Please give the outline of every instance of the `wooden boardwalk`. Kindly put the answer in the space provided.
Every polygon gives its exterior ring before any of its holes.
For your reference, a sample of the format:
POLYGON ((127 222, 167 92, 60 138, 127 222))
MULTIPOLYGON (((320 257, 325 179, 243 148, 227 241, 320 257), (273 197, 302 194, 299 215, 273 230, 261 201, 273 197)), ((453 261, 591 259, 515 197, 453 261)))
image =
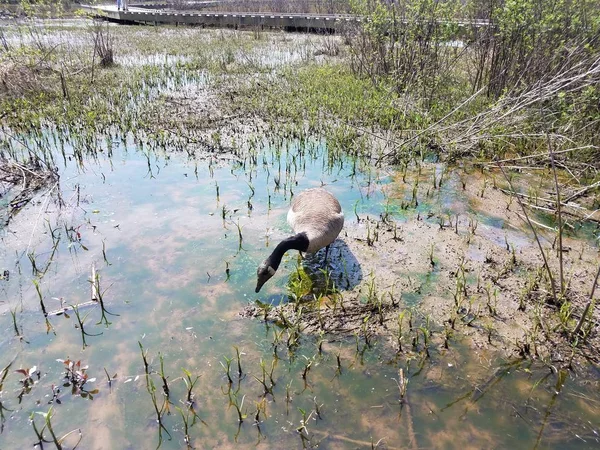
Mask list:
POLYGON ((116 5, 81 5, 81 9, 95 16, 104 18, 115 22, 149 24, 197 25, 201 26, 239 28, 277 28, 292 31, 310 31, 335 32, 352 23, 361 22, 361 17, 349 15, 286 14, 276 13, 240 13, 185 11, 178 11, 166 9, 152 9, 148 7, 130 6, 127 11, 118 10, 116 5))

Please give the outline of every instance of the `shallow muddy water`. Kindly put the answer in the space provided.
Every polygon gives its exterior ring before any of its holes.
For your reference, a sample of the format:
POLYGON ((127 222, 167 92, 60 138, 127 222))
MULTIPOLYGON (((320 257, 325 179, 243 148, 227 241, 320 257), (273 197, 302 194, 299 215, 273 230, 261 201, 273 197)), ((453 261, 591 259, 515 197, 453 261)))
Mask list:
MULTIPOLYGON (((78 428, 82 434, 81 448, 156 448, 160 438, 138 341, 144 346, 152 370, 160 371, 159 353, 170 388, 171 414, 164 414, 163 448, 184 447, 184 422, 176 406, 187 412, 183 368, 199 378, 194 387, 194 407, 200 419, 188 431, 195 448, 227 448, 231 447, 288 448, 317 445, 322 448, 398 448, 590 448, 598 444, 600 401, 596 383, 582 383, 569 374, 560 389, 551 369, 502 360, 490 353, 474 350, 457 338, 447 350, 433 350, 431 358, 398 359, 385 341, 358 352, 354 340, 326 337, 320 355, 316 336, 303 335, 293 355, 279 345, 277 360, 273 352, 273 334, 282 332, 275 325, 238 316, 248 301, 286 301, 286 283, 297 261, 291 254, 261 294, 254 294, 255 268, 279 239, 288 233, 285 216, 291 193, 323 183, 338 196, 346 213, 347 227, 357 226, 353 213, 378 215, 389 204, 381 188, 392 182, 388 172, 351 176, 351 164, 326 168, 326 143, 315 143, 303 150, 291 142, 278 159, 272 149, 265 148, 258 157, 265 163, 249 168, 149 154, 129 143, 126 149, 115 141, 113 158, 90 162, 81 173, 68 166, 62 174, 62 192, 66 205, 61 210, 44 194, 4 229, 1 268, 10 271, 10 280, 2 280, 2 367, 16 357, 5 378, 2 395, 5 422, 1 440, 6 448, 26 448, 36 441, 29 414, 49 411, 53 385, 62 386, 64 365, 59 359, 82 360, 91 379, 84 387, 99 390, 92 401, 73 394, 64 386, 53 405, 52 427, 59 436, 78 428), (52 330, 48 333, 27 254, 33 254, 38 268, 45 267, 54 244, 49 232, 60 216, 75 232, 70 243, 63 228, 52 232, 60 240, 52 260, 38 284, 48 312, 64 305, 82 304, 91 298, 90 269, 95 265, 110 324, 100 324, 100 307, 80 307, 89 345, 82 351, 82 339, 73 311, 49 318, 52 330), (300 168, 286 188, 275 189, 274 173, 293 159, 300 168), (14 370, 34 366, 40 371, 40 380, 18 401, 23 375, 14 370), (272 394, 263 395, 261 360, 273 376, 272 394), (404 403, 400 403, 398 370, 402 368, 409 381, 404 403), (225 357, 234 358, 231 367, 233 386, 229 387, 224 369, 225 357), (238 381, 235 345, 241 350, 242 379, 238 381), (238 417, 230 397, 247 416, 238 430, 238 417), (23 339, 15 337, 11 309, 23 339), (109 387, 104 369, 116 378, 109 387), (306 431, 297 431, 302 425, 306 414, 306 431), (243 237, 240 248, 238 223, 243 237)), ((159 407, 163 404, 160 377, 153 375, 159 407)), ((64 440, 68 448, 79 438, 75 432, 64 440)), ((34 414, 39 429, 44 417, 34 414)))
MULTIPOLYGON (((430 319, 419 307, 437 308, 439 296, 451 298, 453 292, 443 292, 448 274, 430 266, 427 255, 406 266, 392 259, 386 250, 396 245, 401 256, 428 250, 431 230, 440 221, 441 238, 450 241, 454 219, 461 240, 477 219, 477 237, 500 247, 510 244, 522 250, 534 245, 522 228, 511 227, 484 201, 469 200, 461 186, 465 172, 445 172, 443 188, 425 188, 431 173, 422 174, 418 205, 408 206, 416 175, 409 172, 406 182, 393 169, 378 169, 328 150, 326 140, 259 142, 246 159, 207 153, 202 159, 186 158, 182 152, 156 152, 128 138, 113 140, 81 165, 57 155, 61 183, 48 186, 0 232, 0 333, 0 448, 29 448, 43 439, 52 440, 49 424, 64 448, 94 449, 199 448, 403 448, 481 449, 486 448, 594 448, 600 445, 600 399, 597 368, 580 366, 572 373, 541 363, 509 358, 456 331, 446 349, 441 340, 442 325, 432 313, 430 357, 405 342, 405 352, 398 353, 390 335, 375 336, 368 346, 361 334, 294 333, 278 324, 240 315, 249 303, 286 304, 299 265, 296 253, 287 254, 276 275, 255 295, 256 267, 290 231, 285 219, 291 197, 304 189, 323 185, 340 199, 347 223, 330 256, 330 276, 343 296, 368 284, 377 268, 414 286, 399 293, 398 313, 410 309, 421 323, 430 319), (364 244, 375 229, 367 217, 390 217, 397 222, 401 240, 386 234, 380 247, 364 244), (81 361, 81 366, 68 372, 68 360, 81 361), (162 414, 160 427, 154 403, 162 414), (62 207, 55 195, 60 188, 62 207), (161 376, 167 380, 167 398, 161 376)), ((159 55, 122 57, 121 64, 168 66, 188 62, 188 56, 159 55)), ((272 60, 261 54, 260 65, 271 69, 280 59, 303 60, 302 54, 280 48, 272 60)), ((174 89, 210 78, 197 76, 164 83, 145 95, 152 100, 160 89, 174 89)), ((488 259, 487 247, 470 245, 466 258, 477 263, 488 259)), ((316 278, 320 276, 322 252, 304 264, 316 278)), ((432 165, 433 185, 446 168, 432 165)), ((470 185, 485 186, 487 181, 473 173, 470 185)), ((523 328, 508 317, 506 327, 523 328)), ((475 284, 475 273, 468 274, 469 282, 475 284)), ((132 95, 130 108, 136 108, 136 97, 132 95)), ((58 142, 48 136, 43 145, 58 142)))

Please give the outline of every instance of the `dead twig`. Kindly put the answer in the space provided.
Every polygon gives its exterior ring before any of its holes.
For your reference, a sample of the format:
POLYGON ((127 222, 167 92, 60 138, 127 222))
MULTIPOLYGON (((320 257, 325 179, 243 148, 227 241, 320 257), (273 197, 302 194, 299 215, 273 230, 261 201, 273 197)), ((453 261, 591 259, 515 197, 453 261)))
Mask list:
MULTIPOLYGON (((557 304, 558 300, 556 295, 556 291, 554 278, 548 262, 546 254, 543 248, 537 232, 534 226, 532 221, 527 213, 526 207, 519 196, 516 196, 518 202, 522 210, 525 217, 524 219, 533 233, 540 252, 543 259, 544 267, 545 268, 550 281, 552 292, 552 296, 554 300, 555 304, 557 304)), ((504 169, 500 163, 499 167, 504 177, 508 183, 512 191, 515 191, 511 181, 504 169)), ((554 231, 553 229, 550 230, 554 231)))
POLYGON ((579 191, 570 196, 567 199, 563 200, 567 203, 568 203, 573 200, 577 199, 583 196, 589 192, 589 191, 597 188, 600 187, 600 180, 588 186, 587 186, 579 191))

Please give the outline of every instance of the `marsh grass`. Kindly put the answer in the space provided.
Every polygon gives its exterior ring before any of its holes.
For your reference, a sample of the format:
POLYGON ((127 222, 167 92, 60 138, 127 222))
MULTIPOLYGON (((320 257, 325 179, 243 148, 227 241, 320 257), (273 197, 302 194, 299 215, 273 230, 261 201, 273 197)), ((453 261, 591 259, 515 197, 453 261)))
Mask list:
MULTIPOLYGON (((72 54, 61 74, 59 90, 50 84, 40 92, 35 86, 25 89, 12 89, 0 94, 0 105, 3 111, 7 111, 3 118, 5 126, 0 133, 4 145, 0 146, 1 159, 17 164, 20 172, 34 175, 23 178, 23 186, 34 186, 33 182, 42 178, 25 166, 30 157, 40 167, 55 168, 56 157, 60 156, 64 164, 73 158, 82 168, 86 157, 95 160, 104 147, 110 156, 112 152, 110 142, 115 138, 126 141, 129 133, 135 134, 135 140, 141 144, 147 142, 147 132, 154 133, 147 125, 146 115, 142 112, 143 106, 158 98, 159 92, 164 89, 171 89, 201 77, 196 70, 188 70, 184 66, 156 65, 144 65, 132 68, 119 65, 109 69, 96 67, 95 57, 98 49, 98 37, 74 47, 66 41, 52 47, 44 39, 51 41, 57 38, 50 30, 46 36, 42 26, 35 33, 42 33, 45 37, 32 47, 20 46, 11 43, 19 37, 17 30, 4 56, 18 66, 28 63, 14 58, 31 50, 33 59, 50 49, 46 64, 63 64, 63 47, 72 54), (88 44, 92 51, 88 52, 88 44)), ((153 147, 165 147, 167 135, 158 132, 153 147)), ((112 27, 102 28, 103 33, 111 33, 112 27)), ((118 30, 120 40, 124 36, 118 30)), ((104 43, 110 43, 110 35, 104 43)), ((106 55, 102 55, 106 65, 106 55)))

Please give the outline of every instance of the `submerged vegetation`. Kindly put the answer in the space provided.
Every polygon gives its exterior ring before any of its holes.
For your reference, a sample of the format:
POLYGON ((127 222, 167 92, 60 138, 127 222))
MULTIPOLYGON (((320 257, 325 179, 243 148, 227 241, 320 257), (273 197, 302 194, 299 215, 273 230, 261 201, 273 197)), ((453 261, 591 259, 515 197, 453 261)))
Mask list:
MULTIPOLYGON (((349 2, 236 2, 231 7, 353 13, 365 18, 334 35, 288 34, 281 31, 119 26, 86 18, 65 20, 21 19, 0 28, 0 200, 3 249, 0 255, 1 325, 10 332, 0 346, 15 359, 0 361, 0 432, 16 445, 92 448, 108 436, 113 446, 193 448, 262 444, 302 448, 331 445, 373 448, 499 446, 493 420, 501 407, 502 425, 514 428, 500 445, 588 446, 598 442, 599 289, 600 159, 600 11, 594 2, 504 1, 488 3, 420 0, 412 3, 356 0, 349 2), (281 216, 290 198, 304 188, 322 185, 338 192, 346 212, 346 227, 324 265, 321 254, 301 260, 290 254, 282 263, 283 275, 259 298, 249 297, 257 264, 283 231, 281 216), (240 320, 239 311, 258 320, 240 320)), ((22 4, 30 18, 41 10, 22 4)))

